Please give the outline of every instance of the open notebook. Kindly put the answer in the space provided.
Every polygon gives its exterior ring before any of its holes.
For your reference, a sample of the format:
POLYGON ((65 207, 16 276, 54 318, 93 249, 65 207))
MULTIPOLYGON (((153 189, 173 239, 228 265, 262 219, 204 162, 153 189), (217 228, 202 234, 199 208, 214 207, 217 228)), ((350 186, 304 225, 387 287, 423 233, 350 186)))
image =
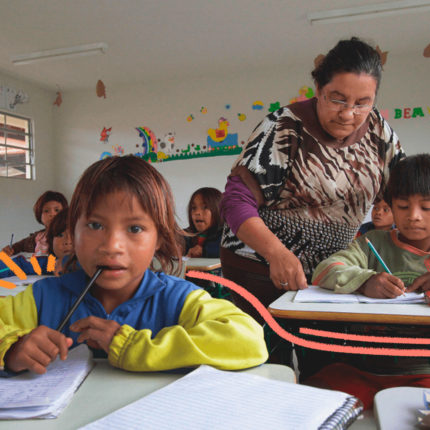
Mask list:
POLYGON ((297 292, 294 298, 294 302, 315 302, 338 303, 384 303, 397 304, 420 303, 425 303, 424 293, 409 292, 392 299, 378 299, 367 297, 362 294, 357 293, 345 294, 341 294, 335 293, 331 290, 315 286, 308 286, 308 288, 297 292))
POLYGON ((69 403, 74 393, 92 369, 93 365, 92 354, 85 343, 69 351, 67 359, 62 362, 59 358, 48 366, 47 372, 42 375, 26 372, 13 377, 0 379, 0 419, 56 418, 69 403))
POLYGON ((265 429, 343 429, 356 419, 362 409, 360 401, 349 395, 341 392, 319 389, 287 382, 272 380, 259 376, 242 372, 221 371, 208 366, 201 367, 169 385, 82 428, 86 430, 109 429, 181 430, 234 429, 258 430, 265 429))

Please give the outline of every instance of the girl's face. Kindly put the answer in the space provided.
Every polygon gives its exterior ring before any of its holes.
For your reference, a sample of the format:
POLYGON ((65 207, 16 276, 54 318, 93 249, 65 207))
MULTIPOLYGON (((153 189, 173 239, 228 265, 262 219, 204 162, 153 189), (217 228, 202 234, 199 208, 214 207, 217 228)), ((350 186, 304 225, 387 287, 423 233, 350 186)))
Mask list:
POLYGON ((191 216, 195 229, 199 232, 203 232, 207 230, 211 227, 212 223, 212 216, 211 212, 205 203, 202 197, 198 193, 193 199, 191 206, 191 216))
POLYGON ((72 254, 73 248, 72 243, 71 236, 68 230, 66 230, 53 238, 52 248, 56 258, 61 262, 64 256, 72 254))
POLYGON ((74 246, 76 255, 79 262, 88 276, 93 276, 99 266, 108 266, 98 278, 93 293, 103 303, 104 299, 117 305, 131 298, 140 284, 145 271, 149 266, 159 245, 157 228, 151 217, 144 211, 136 197, 127 192, 117 191, 100 198, 91 215, 87 219, 84 214, 79 217, 74 232, 74 246))
POLYGON ((51 221, 55 216, 56 214, 60 212, 63 208, 62 204, 56 201, 48 201, 43 205, 42 210, 41 218, 42 224, 46 227, 48 227, 51 221))
POLYGON ((430 251, 430 196, 413 195, 404 198, 400 197, 392 199, 392 210, 395 223, 400 233, 400 239, 404 242, 424 251, 430 251))
POLYGON ((372 221, 376 229, 385 230, 390 230, 392 227, 394 221, 393 216, 391 209, 385 201, 382 200, 377 203, 375 203, 372 209, 371 215, 372 221))
POLYGON ((345 72, 334 75, 331 81, 321 88, 317 88, 316 92, 317 98, 317 115, 322 128, 330 135, 336 139, 341 140, 345 139, 361 126, 366 119, 373 105, 376 95, 376 88, 377 84, 375 78, 365 73, 358 74, 345 72), (356 105, 367 106, 363 109, 357 109, 356 105), (347 107, 338 102, 348 103, 347 107))

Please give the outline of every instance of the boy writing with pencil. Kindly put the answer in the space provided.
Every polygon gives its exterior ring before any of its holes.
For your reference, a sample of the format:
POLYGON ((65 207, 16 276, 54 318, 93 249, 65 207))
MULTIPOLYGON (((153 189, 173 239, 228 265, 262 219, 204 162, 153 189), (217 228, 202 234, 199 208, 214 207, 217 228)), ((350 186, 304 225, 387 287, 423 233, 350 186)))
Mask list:
MULTIPOLYGON (((408 291, 430 291, 430 154, 420 154, 402 159, 392 170, 383 198, 391 207, 397 229, 389 231, 372 230, 357 239, 345 250, 339 251, 320 263, 313 274, 312 283, 326 288, 333 289, 335 293, 350 293, 356 291, 373 298, 394 298, 408 291)), ((372 405, 374 393, 382 389, 397 386, 415 386, 430 387, 430 364, 427 357, 394 357, 370 356, 362 357, 348 356, 346 360, 354 365, 340 363, 330 364, 304 382, 304 383, 348 392, 359 397, 367 409, 372 405)), ((378 329, 383 336, 428 337, 428 328, 410 327, 372 327, 373 335, 378 329)), ((364 326, 364 332, 368 331, 369 327, 364 326)))

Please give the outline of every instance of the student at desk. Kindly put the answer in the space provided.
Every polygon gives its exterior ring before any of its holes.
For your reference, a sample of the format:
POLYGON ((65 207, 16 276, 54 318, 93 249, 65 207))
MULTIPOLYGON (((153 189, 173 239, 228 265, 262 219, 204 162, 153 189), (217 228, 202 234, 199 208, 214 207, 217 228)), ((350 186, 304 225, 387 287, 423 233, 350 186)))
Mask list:
POLYGON ((222 369, 240 369, 258 365, 266 361, 268 355, 261 326, 249 316, 227 301, 212 298, 209 294, 192 283, 161 272, 155 274, 149 267, 155 255, 164 270, 173 266, 175 258, 180 260, 181 250, 179 243, 181 232, 175 221, 173 199, 169 185, 156 169, 140 158, 132 156, 106 158, 91 165, 81 177, 73 195, 69 211, 69 224, 74 247, 74 256, 82 268, 62 276, 43 279, 16 296, 4 298, 0 304, 0 365, 7 371, 17 372, 28 369, 43 374, 47 367, 58 355, 64 360, 70 347, 85 341, 90 347, 105 353, 113 366, 132 371, 156 371, 207 364, 222 369), (56 329, 88 282, 88 277, 102 270, 92 289, 84 298, 73 314, 63 333, 56 329))
MULTIPOLYGON (((318 265, 313 276, 313 284, 332 289, 337 293, 347 293, 358 291, 367 296, 377 298, 393 298, 400 295, 405 291, 430 291, 430 154, 421 154, 404 158, 392 170, 385 193, 384 199, 391 206, 397 230, 385 231, 371 231, 354 241, 347 249, 336 253, 318 265), (370 240, 386 265, 386 270, 367 244, 366 238, 370 240)), ((363 360, 352 355, 346 358, 348 364, 338 363, 329 365, 306 380, 307 384, 344 391, 359 397, 367 408, 371 407, 375 393, 385 388, 399 386, 430 387, 430 363, 428 358, 367 356, 363 360)), ((394 327, 382 327, 378 334, 384 336, 417 337, 428 337, 428 328, 406 327, 401 329, 394 327)))

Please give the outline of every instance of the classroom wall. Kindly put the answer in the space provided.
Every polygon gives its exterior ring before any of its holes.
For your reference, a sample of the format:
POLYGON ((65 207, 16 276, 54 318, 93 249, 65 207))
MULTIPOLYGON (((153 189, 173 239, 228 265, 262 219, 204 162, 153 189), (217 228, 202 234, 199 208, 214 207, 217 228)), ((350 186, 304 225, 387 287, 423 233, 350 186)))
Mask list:
MULTIPOLYGON (((0 74, 0 82, 24 89, 30 96, 29 103, 19 106, 18 113, 32 117, 35 122, 37 180, 33 181, 0 178, 0 195, 5 203, 1 205, 0 241, 7 241, 13 231, 17 238, 39 228, 31 209, 36 198, 47 188, 54 188, 64 193, 69 199, 81 172, 105 151, 115 153, 115 147, 122 146, 124 153, 134 153, 141 150, 141 141, 135 127, 148 126, 160 140, 169 132, 175 132, 176 147, 182 150, 189 144, 206 144, 207 129, 217 127, 218 118, 225 117, 230 121, 229 133, 237 133, 239 142, 246 141, 251 131, 263 117, 271 103, 287 104, 290 99, 298 95, 299 87, 312 84, 310 74, 314 55, 310 52, 309 63, 286 68, 281 66, 252 71, 246 70, 237 75, 223 75, 221 71, 216 75, 190 79, 184 78, 166 82, 148 82, 117 86, 106 83, 106 98, 98 98, 94 88, 84 91, 64 92, 62 106, 52 106, 56 93, 0 74), (113 128, 107 144, 100 141, 102 127, 113 128), (264 102, 264 110, 252 110, 252 104, 258 100, 264 102), (239 121, 237 113, 245 113, 246 121, 239 121), (191 122, 186 121, 190 113, 195 117, 191 122), (199 112, 202 107, 207 107, 207 114, 199 112)), ((408 56, 397 57, 389 55, 378 98, 378 107, 388 109, 389 121, 399 136, 407 153, 428 152, 430 131, 430 89, 427 83, 430 69, 430 60, 418 53, 408 56), (394 109, 416 108, 422 106, 424 117, 394 119, 394 109)), ((153 164, 168 179, 174 192, 180 226, 187 226, 186 206, 192 192, 200 186, 214 186, 223 190, 226 176, 237 156, 221 156, 153 164)))
MULTIPOLYGON (((313 85, 310 76, 313 60, 311 55, 308 64, 285 68, 281 66, 251 71, 245 69, 241 75, 228 75, 201 76, 197 79, 182 79, 166 82, 152 82, 119 86, 112 86, 106 81, 106 98, 97 98, 95 89, 63 94, 63 104, 54 113, 56 140, 59 146, 56 159, 58 185, 70 194, 82 170, 98 158, 105 151, 114 153, 114 146, 121 145, 125 153, 133 153, 141 150, 139 137, 135 127, 148 126, 161 140, 167 132, 174 132, 177 146, 183 149, 189 144, 206 144, 207 129, 216 127, 218 118, 222 116, 230 120, 229 133, 238 133, 239 142, 246 141, 251 131, 268 111, 270 104, 279 101, 283 106, 292 98, 299 95, 298 90, 304 85, 313 85), (113 127, 107 144, 100 141, 100 133, 103 128, 113 127), (252 110, 252 104, 258 100, 264 102, 264 110, 252 110), (239 121, 237 113, 244 113, 247 120, 239 121), (186 121, 190 113, 195 117, 191 122, 186 121), (206 114, 199 112, 202 107, 208 108, 206 114)), ((405 149, 409 154, 427 151, 430 132, 430 90, 428 83, 430 60, 415 52, 410 58, 389 56, 384 68, 383 79, 378 98, 378 107, 388 110, 389 122, 398 134, 405 149), (394 109, 412 108, 423 107, 424 117, 394 119, 394 109)), ((153 164, 170 182, 175 196, 180 225, 187 226, 186 206, 192 192, 200 186, 214 186, 223 190, 226 177, 236 156, 216 157, 158 163, 153 164)))
POLYGON ((35 219, 32 208, 38 196, 48 189, 55 187, 55 172, 53 155, 55 150, 53 131, 52 103, 55 92, 49 91, 31 83, 16 79, 0 72, 0 84, 18 90, 22 90, 28 94, 30 100, 26 103, 18 105, 15 110, 8 112, 28 117, 34 121, 34 129, 36 176, 35 181, 0 177, 0 249, 9 243, 11 234, 13 231, 15 241, 43 227, 35 219))

